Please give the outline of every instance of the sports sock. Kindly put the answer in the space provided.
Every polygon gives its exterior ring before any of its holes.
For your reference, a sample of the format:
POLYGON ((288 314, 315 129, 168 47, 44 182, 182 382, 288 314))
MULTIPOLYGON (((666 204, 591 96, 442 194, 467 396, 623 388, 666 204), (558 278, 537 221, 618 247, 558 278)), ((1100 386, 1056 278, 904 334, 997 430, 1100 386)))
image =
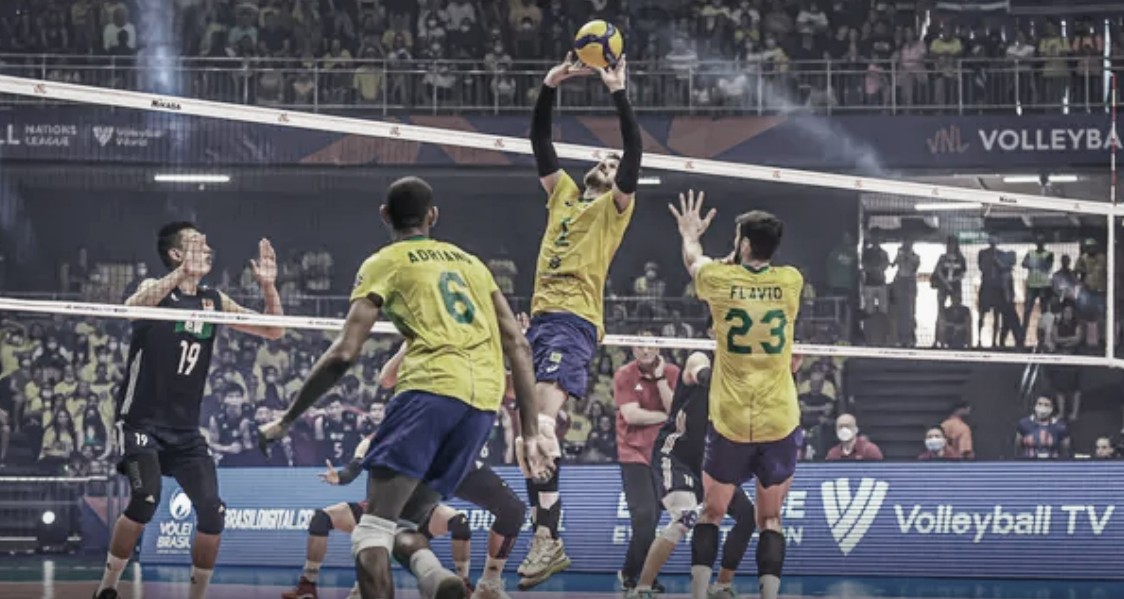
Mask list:
POLYGON ((691 581, 690 586, 692 599, 706 599, 708 596, 708 591, 712 573, 712 567, 699 565, 694 565, 691 569, 691 581))
POLYGON ((321 567, 321 563, 306 560, 303 575, 305 579, 314 584, 317 582, 321 567))
POLYGON ((413 554, 410 559, 410 571, 419 579, 424 578, 433 572, 443 569, 440 562, 431 549, 421 549, 413 554))
POLYGON ((188 599, 204 599, 206 595, 209 584, 213 574, 213 570, 207 569, 203 569, 193 566, 191 572, 190 586, 188 592, 188 599))
POLYGON ((487 580, 490 579, 497 580, 501 579, 503 570, 506 564, 507 559, 494 558, 489 556, 486 560, 485 568, 481 579, 487 580))
POLYGON ((107 553, 106 567, 101 582, 97 590, 97 593, 110 588, 116 589, 124 569, 128 562, 127 558, 123 559, 107 553))
POLYGON ((469 561, 454 561, 455 572, 459 577, 464 578, 468 578, 470 574, 471 566, 470 568, 471 562, 469 561))

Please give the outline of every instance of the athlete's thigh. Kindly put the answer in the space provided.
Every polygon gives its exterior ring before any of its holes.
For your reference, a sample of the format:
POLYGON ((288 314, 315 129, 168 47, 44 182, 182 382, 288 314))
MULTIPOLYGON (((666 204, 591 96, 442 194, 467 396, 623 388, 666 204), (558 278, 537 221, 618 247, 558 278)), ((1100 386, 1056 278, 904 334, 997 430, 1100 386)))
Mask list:
POLYGON ((703 515, 704 521, 712 523, 719 523, 725 514, 731 499, 738 486, 717 480, 705 471, 703 477, 703 515))
POLYGON ((442 495, 425 484, 418 484, 402 510, 400 519, 413 524, 416 528, 421 527, 439 506, 441 501, 442 495))
POLYGON ((206 442, 200 434, 198 440, 190 439, 175 445, 170 445, 160 454, 161 466, 165 474, 174 478, 196 507, 216 505, 221 502, 218 483, 216 465, 206 446, 206 442))
POLYGON ((754 450, 751 465, 751 472, 753 476, 764 489, 779 485, 792 478, 795 472, 800 449, 803 445, 804 430, 798 426, 795 430, 781 440, 753 444, 754 450))
POLYGON ((162 447, 157 436, 152 430, 142 427, 134 427, 124 423, 118 422, 117 426, 118 446, 121 450, 122 455, 116 469, 122 474, 131 477, 129 464, 134 464, 141 459, 159 460, 162 447))
POLYGON ((509 505, 513 499, 517 502, 521 501, 505 481, 488 466, 477 461, 472 469, 457 488, 453 496, 494 513, 498 506, 509 505))

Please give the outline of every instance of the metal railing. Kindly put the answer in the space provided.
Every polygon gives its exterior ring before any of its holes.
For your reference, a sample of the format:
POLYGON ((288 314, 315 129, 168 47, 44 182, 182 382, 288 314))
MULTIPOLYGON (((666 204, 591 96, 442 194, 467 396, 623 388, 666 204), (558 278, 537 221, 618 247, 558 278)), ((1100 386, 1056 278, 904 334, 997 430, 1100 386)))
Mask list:
MULTIPOLYGON (((1030 111, 1091 112, 1108 110, 1109 73, 1124 71, 1124 58, 1079 57, 1018 60, 936 59, 910 64, 887 60, 823 61, 789 61, 762 56, 719 62, 695 62, 674 67, 662 62, 635 62, 630 64, 632 95, 637 110, 685 114, 768 114, 789 112, 902 114, 907 113, 971 113, 987 111, 1030 111)), ((328 112, 362 112, 385 115, 398 112, 497 114, 529 110, 549 63, 533 61, 468 62, 448 60, 376 61, 319 59, 295 60, 244 58, 145 60, 132 57, 84 57, 49 55, 0 55, 0 73, 240 103, 328 112)), ((605 88, 595 77, 566 82, 558 96, 559 109, 580 112, 605 112, 613 110, 605 88)), ((4 104, 42 101, 4 98, 4 104)))

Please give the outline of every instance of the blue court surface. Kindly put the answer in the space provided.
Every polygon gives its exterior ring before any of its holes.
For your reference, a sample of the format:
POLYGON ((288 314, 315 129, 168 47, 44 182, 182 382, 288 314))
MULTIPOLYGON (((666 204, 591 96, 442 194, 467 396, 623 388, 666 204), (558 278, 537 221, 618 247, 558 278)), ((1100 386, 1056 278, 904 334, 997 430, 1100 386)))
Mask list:
MULTIPOLYGON (((878 598, 895 599, 1124 599, 1124 582, 1081 581, 891 578, 789 577, 782 584, 782 597, 794 599, 828 597, 852 599, 878 598)), ((88 599, 93 593, 101 574, 101 561, 83 558, 40 559, 7 557, 0 558, 0 599, 88 599)), ((295 582, 300 570, 273 568, 244 568, 219 566, 207 597, 214 599, 276 599, 295 582)), ((182 567, 160 566, 141 567, 132 565, 118 588, 122 597, 128 599, 178 599, 186 596, 188 570, 182 567)), ((576 598, 604 599, 624 596, 616 588, 616 578, 610 575, 562 574, 530 592, 509 591, 513 598, 540 599, 576 598)), ((326 599, 344 599, 355 577, 351 571, 336 569, 322 572, 319 597, 326 599)), ((669 591, 667 597, 688 597, 686 576, 662 579, 669 591)), ((413 599, 418 596, 408 575, 399 572, 397 597, 413 599)), ((756 597, 753 578, 748 575, 739 578, 741 597, 756 597)), ((509 576, 508 587, 514 589, 516 580, 509 576)), ((1059 561, 1043 567, 1061 567, 1059 561)))

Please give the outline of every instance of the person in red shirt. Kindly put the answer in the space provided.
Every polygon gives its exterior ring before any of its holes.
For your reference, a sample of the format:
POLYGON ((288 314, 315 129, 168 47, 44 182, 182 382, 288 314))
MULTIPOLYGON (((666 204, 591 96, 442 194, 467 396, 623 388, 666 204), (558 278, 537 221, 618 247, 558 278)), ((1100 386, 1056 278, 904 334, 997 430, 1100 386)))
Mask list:
POLYGON ((941 426, 935 426, 928 429, 925 436, 925 443, 926 451, 918 456, 918 460, 958 460, 964 457, 949 443, 944 431, 941 426))
POLYGON ((849 460, 856 461, 880 461, 884 459, 880 448, 866 437, 858 434, 857 422, 854 416, 850 414, 843 414, 836 419, 836 435, 840 442, 829 450, 825 459, 829 461, 849 460))
MULTIPOLYGON (((621 367, 614 375, 614 400, 617 407, 616 425, 618 460, 620 464, 623 490, 630 515, 632 534, 624 565, 620 573, 622 582, 633 582, 640 574, 650 546, 654 540, 661 511, 659 483, 650 465, 654 444, 662 425, 667 419, 680 369, 662 358, 655 347, 637 347, 632 350, 635 359, 621 367)), ((651 330, 640 331, 640 336, 655 336, 651 330)))

